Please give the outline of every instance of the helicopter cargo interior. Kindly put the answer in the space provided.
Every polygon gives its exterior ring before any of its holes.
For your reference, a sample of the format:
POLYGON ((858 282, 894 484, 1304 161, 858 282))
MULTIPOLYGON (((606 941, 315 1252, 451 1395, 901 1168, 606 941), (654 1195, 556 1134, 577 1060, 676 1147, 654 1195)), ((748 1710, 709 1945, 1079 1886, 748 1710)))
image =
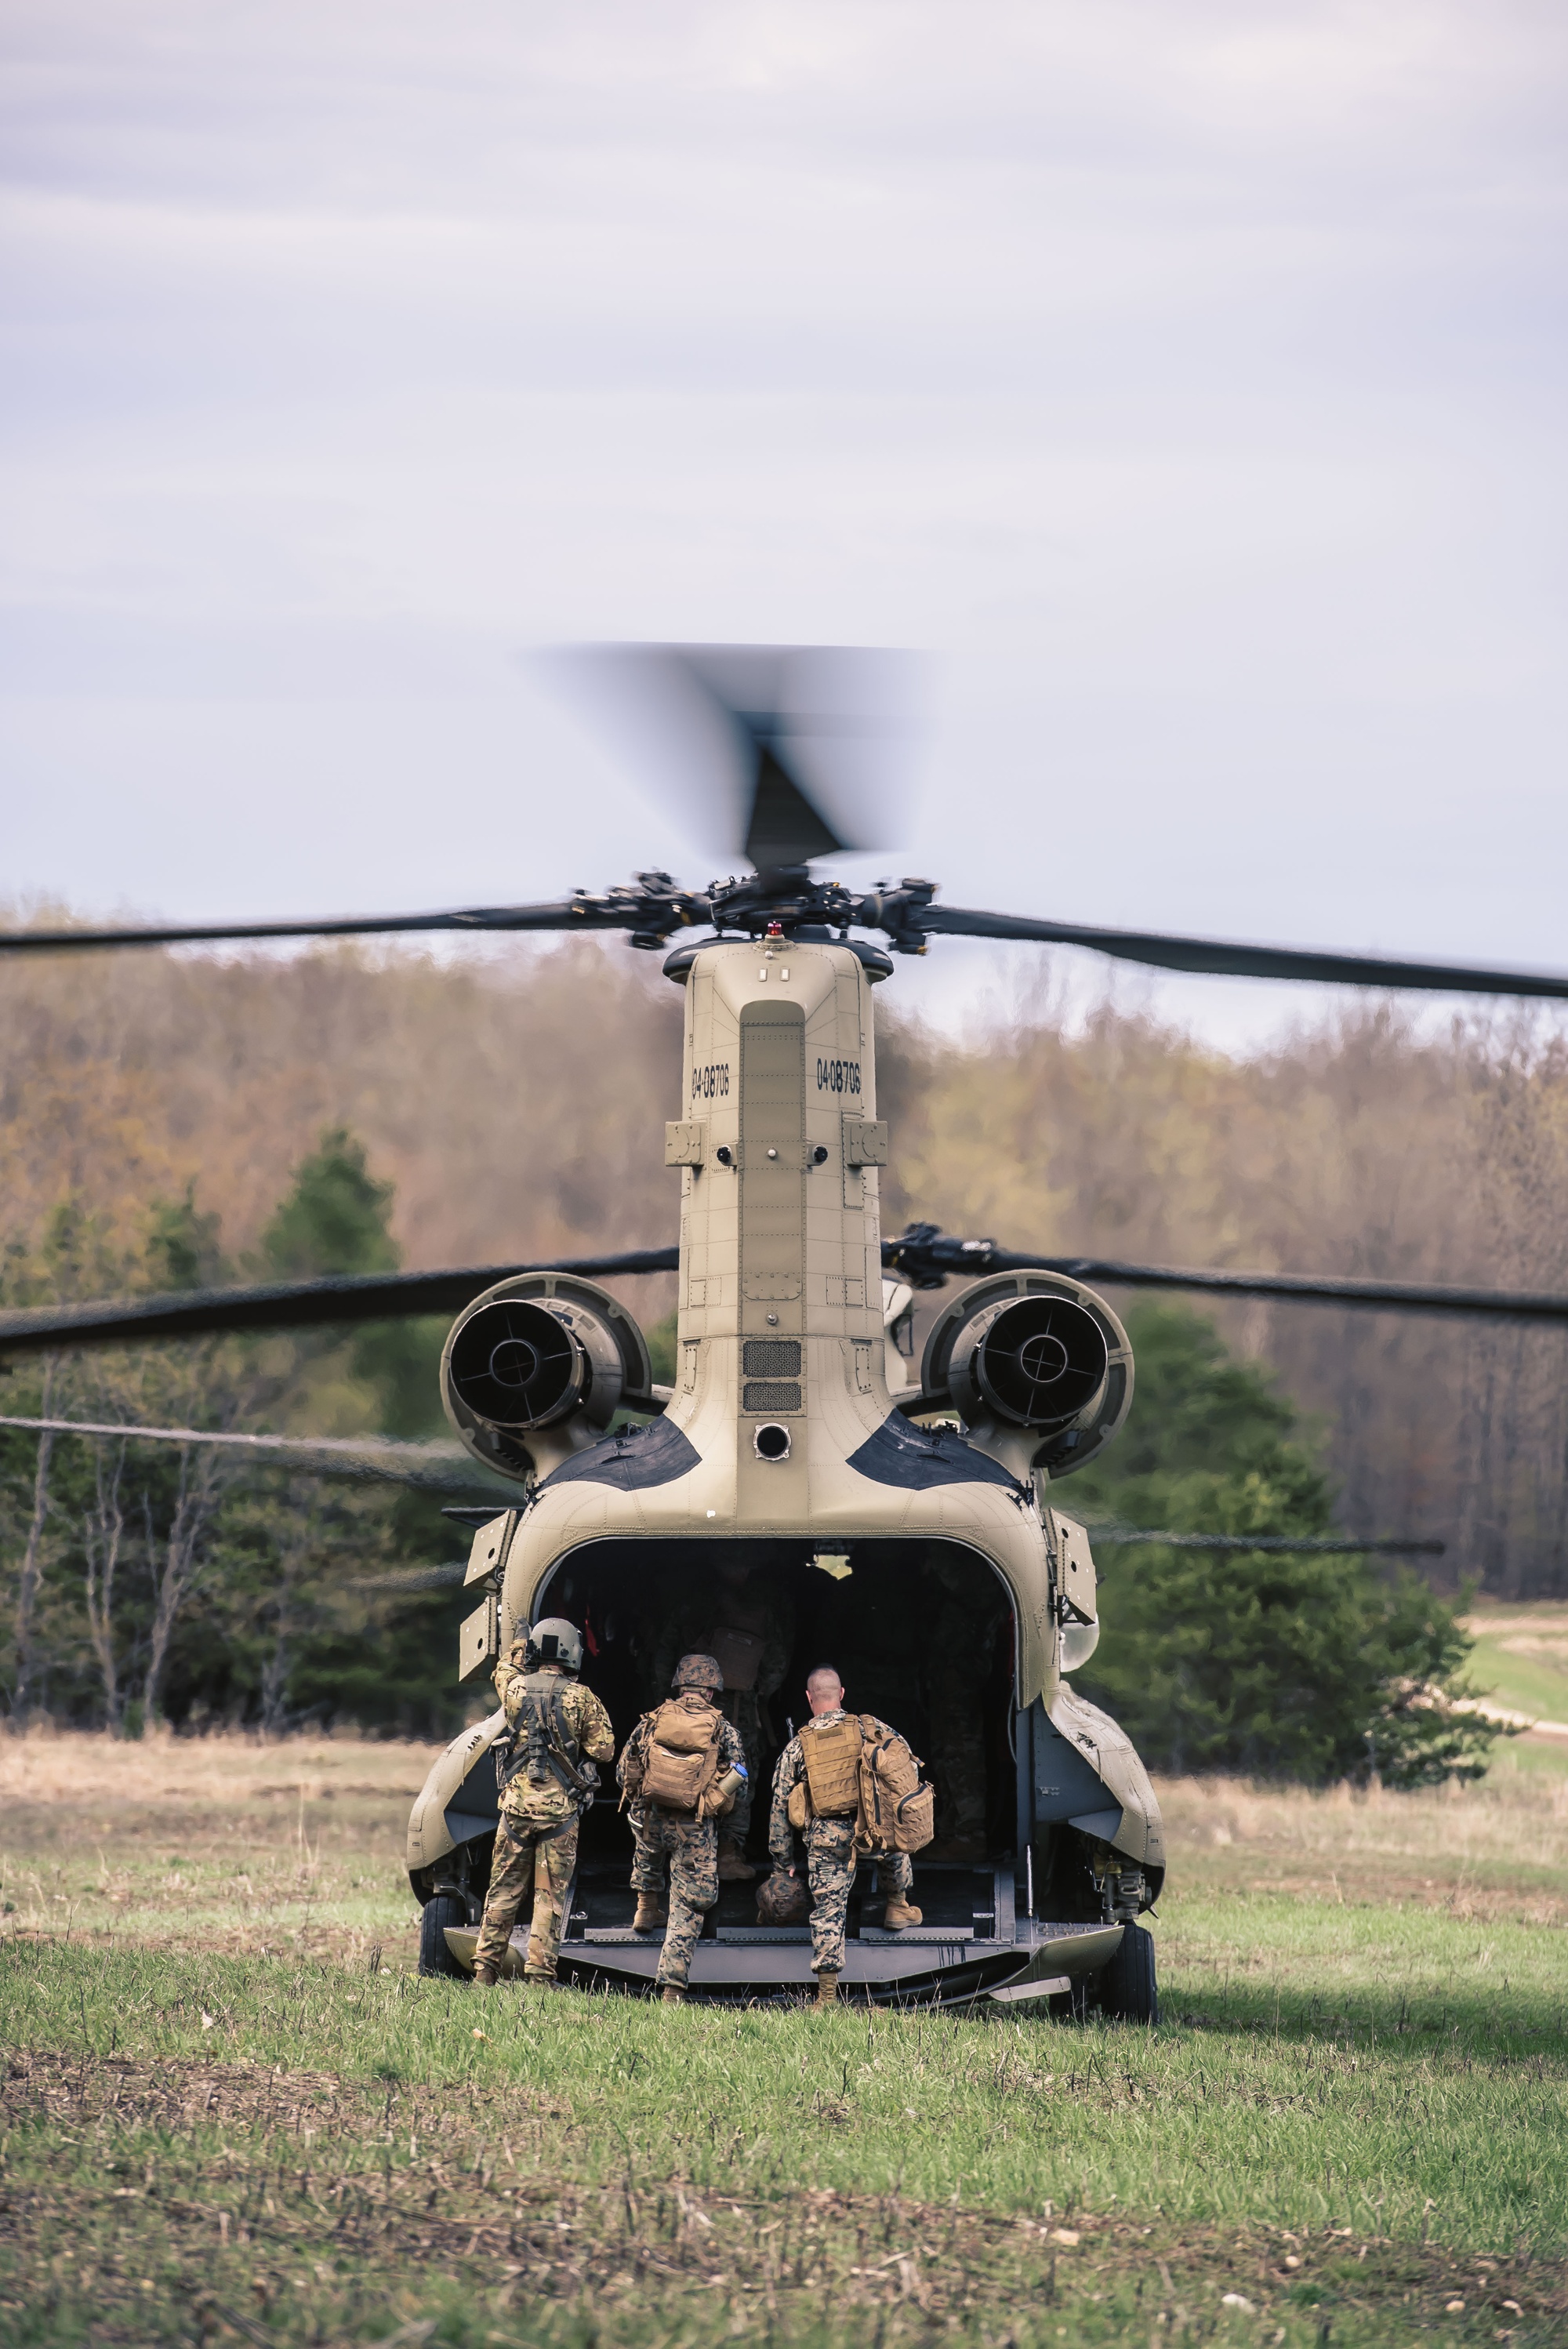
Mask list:
MULTIPOLYGON (((744 1851, 756 1879, 723 1881, 695 1954, 691 1988, 706 1997, 763 2001, 798 1997, 811 1986, 810 1927, 759 1924, 756 1894, 769 1869, 768 1836, 774 1765, 806 1713, 805 1679, 820 1664, 838 1670, 851 1711, 878 1715, 908 1738, 936 1790, 934 1842, 913 1860, 920 1926, 884 1931, 875 1859, 861 1861, 849 1908, 845 1992, 883 2002, 958 2002, 995 1993, 1051 1997, 1062 2009, 1080 2004, 1091 1977, 1101 2006, 1122 2002, 1136 2020, 1140 1988, 1116 1966, 1126 1921, 1093 1863, 1120 1818, 1094 1768, 1053 1725, 1039 1702, 1020 1712, 1016 1702, 1016 1637, 1012 1598, 991 1563, 960 1542, 877 1540, 809 1554, 799 1542, 751 1539, 702 1544, 605 1540, 564 1556, 536 1598, 534 1619, 562 1613, 583 1629, 583 1680, 605 1703, 621 1745, 640 1713, 658 1702, 683 1647, 716 1640, 735 1619, 761 1634, 758 1699, 764 1743, 744 1851)), ((654 1982, 661 1936, 634 1931, 633 1836, 610 1767, 584 1823, 561 1954, 561 1973, 580 1987, 644 1991, 654 1982)), ((486 1737, 478 1737, 469 1769, 445 1810, 454 1848, 424 1885, 432 1963, 467 1955, 484 1895, 499 1810, 496 1765, 486 1737)))

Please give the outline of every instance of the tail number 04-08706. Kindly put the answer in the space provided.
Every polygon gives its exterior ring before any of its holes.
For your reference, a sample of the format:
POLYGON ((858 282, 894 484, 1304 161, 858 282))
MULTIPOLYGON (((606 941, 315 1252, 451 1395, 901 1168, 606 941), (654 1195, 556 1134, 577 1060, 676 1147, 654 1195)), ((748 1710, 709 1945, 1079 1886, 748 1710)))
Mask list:
POLYGON ((818 1091, 859 1095, 861 1092, 861 1064, 856 1061, 819 1058, 817 1061, 817 1087, 818 1091))
POLYGON ((730 1090, 730 1065, 727 1062, 695 1068, 692 1074, 692 1093, 694 1104, 697 1100, 709 1101, 728 1096, 730 1090))

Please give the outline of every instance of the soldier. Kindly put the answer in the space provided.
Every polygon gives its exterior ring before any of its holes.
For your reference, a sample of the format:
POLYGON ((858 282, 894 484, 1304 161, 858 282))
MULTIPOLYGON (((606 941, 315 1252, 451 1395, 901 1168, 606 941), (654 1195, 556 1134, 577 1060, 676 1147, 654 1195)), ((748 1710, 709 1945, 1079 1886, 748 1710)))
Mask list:
POLYGON ((666 1684, 674 1658, 686 1651, 712 1652, 725 1676, 721 1709, 740 1733, 748 1775, 718 1833, 717 1874, 720 1882, 752 1881, 757 1873, 744 1857, 751 1822, 754 1788, 760 1784, 765 1755, 770 1742, 763 1707, 783 1683, 794 1640, 794 1611, 786 1597, 766 1588, 746 1566, 729 1560, 717 1567, 716 1592, 710 1597, 694 1596, 672 1620, 655 1653, 659 1686, 666 1684))
POLYGON ((694 1652, 682 1658, 674 1673, 672 1698, 640 1719, 622 1754, 616 1773, 629 1805, 637 1846, 632 1880, 638 1898, 633 1930, 648 1931, 663 1920, 663 1881, 665 1856, 670 1868, 668 1919, 656 1979, 665 2002, 682 2002, 704 1915, 717 1899, 717 1823, 747 1781, 746 1761, 739 1733, 719 1710, 724 1676, 715 1657, 694 1652))
POLYGON ((578 1681, 583 1653, 582 1635, 573 1624, 559 1618, 539 1623, 495 1669, 494 1682, 516 1744, 501 1796, 500 1825, 482 1925, 475 1953, 474 1981, 484 1987, 495 1984, 519 1911, 532 1894, 531 1918, 524 1980, 554 1987, 566 1899, 575 1868, 580 1819, 599 1783, 593 1764, 613 1758, 615 1742, 610 1719, 599 1699, 578 1681))
MULTIPOLYGON (((769 1849, 777 1871, 795 1875, 789 1796, 803 1783, 809 1796, 809 1816, 803 1829, 808 1853, 808 1879, 811 1894, 812 1971, 817 1975, 819 2008, 835 2003, 844 1957, 846 1913, 857 1864, 856 1836, 860 1807, 859 1744, 849 1739, 830 1740, 823 1733, 856 1720, 846 1713, 842 1683, 834 1667, 823 1665, 809 1675, 806 1692, 812 1718, 785 1749, 775 1775, 769 1826, 769 1849)), ((913 1874, 908 1852, 878 1855, 879 1885, 886 1893, 883 1926, 895 1930, 919 1925, 923 1912, 908 1901, 913 1874)), ((895 1735, 887 1724, 867 1717, 872 1737, 895 1735)))

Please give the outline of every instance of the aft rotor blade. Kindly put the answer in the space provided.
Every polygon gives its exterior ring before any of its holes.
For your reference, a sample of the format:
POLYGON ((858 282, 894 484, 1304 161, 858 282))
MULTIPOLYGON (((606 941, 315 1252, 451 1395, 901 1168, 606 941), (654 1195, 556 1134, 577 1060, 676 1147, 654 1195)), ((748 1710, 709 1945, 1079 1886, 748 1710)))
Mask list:
POLYGON ((466 1580, 467 1566, 463 1560, 443 1564, 353 1578, 342 1587, 357 1591, 380 1591, 393 1594, 416 1595, 422 1591, 462 1584, 466 1580))
POLYGON ((597 898, 583 893, 567 900, 526 906, 476 907, 396 916, 358 916, 296 921, 181 925, 175 924, 0 932, 0 953, 19 954, 121 947, 424 933, 493 933, 567 930, 636 929, 649 919, 637 893, 628 891, 597 898))
POLYGON ((1110 1547, 1153 1543, 1167 1547, 1208 1551, 1261 1552, 1270 1554, 1441 1556, 1447 1551, 1442 1540, 1397 1537, 1352 1538, 1284 1536, 1222 1535, 1146 1529, 1085 1521, 1095 1547, 1110 1547))
POLYGON ((1568 999, 1568 974, 1427 962, 1375 955, 1352 955, 1326 949, 1283 947, 1073 925, 972 910, 934 903, 919 911, 918 926, 928 934, 961 935, 1080 947, 1120 960, 1186 973, 1344 985, 1390 990, 1417 990, 1568 999))
POLYGON ((1086 1257, 1062 1257, 1002 1248, 991 1240, 960 1240, 926 1226, 914 1226, 900 1237, 882 1242, 883 1268, 919 1287, 938 1287, 948 1278, 976 1278, 992 1272, 1034 1270, 1054 1272, 1090 1285, 1159 1289, 1324 1303, 1361 1309, 1545 1321, 1568 1320, 1568 1293, 1482 1289, 1443 1284, 1422 1284, 1276 1273, 1152 1266, 1086 1257))
POLYGON ((180 1292, 134 1299, 26 1309, 0 1314, 0 1352, 22 1352, 277 1329, 337 1325, 458 1311, 498 1281, 531 1273, 553 1271, 591 1278, 675 1271, 678 1267, 678 1249, 672 1247, 614 1256, 404 1274, 328 1277, 312 1280, 180 1292))
POLYGON ((34 1433, 117 1441, 229 1448, 238 1454, 324 1476, 376 1479, 436 1491, 493 1493, 500 1501, 515 1497, 515 1487, 490 1481, 454 1443, 410 1444, 378 1438, 315 1438, 182 1428, 159 1428, 115 1423, 83 1423, 62 1419, 0 1415, 0 1426, 34 1433))

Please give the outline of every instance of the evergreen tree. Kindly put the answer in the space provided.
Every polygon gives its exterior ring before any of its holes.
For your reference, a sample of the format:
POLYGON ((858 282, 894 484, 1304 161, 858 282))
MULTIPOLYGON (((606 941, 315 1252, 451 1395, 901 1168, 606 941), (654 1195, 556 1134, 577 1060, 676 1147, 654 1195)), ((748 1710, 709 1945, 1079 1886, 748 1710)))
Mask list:
MULTIPOLYGON (((1152 1766, 1172 1771, 1236 1770, 1321 1782, 1376 1771, 1391 1785, 1408 1785, 1480 1774, 1494 1733, 1481 1722, 1449 1711, 1470 1644, 1451 1607, 1403 1567, 1384 1576, 1365 1557, 1305 1551, 1205 1550, 1144 1543, 1099 1548, 1102 1639, 1075 1683, 1119 1719, 1152 1766)), ((1261 1369, 1231 1356, 1212 1325, 1183 1306, 1140 1304, 1128 1317, 1137 1366, 1134 1406, 1119 1444, 1061 1491, 1067 1513, 1186 1534, 1332 1537, 1333 1494, 1297 1412, 1261 1369)))

